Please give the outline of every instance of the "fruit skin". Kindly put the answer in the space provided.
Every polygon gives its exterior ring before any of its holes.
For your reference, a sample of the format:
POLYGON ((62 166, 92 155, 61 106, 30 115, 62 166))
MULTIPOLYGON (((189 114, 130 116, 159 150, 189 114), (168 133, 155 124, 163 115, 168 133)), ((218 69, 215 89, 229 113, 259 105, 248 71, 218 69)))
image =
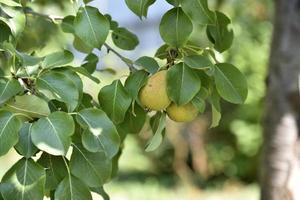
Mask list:
POLYGON ((179 122, 188 122, 194 120, 197 116, 199 112, 197 108, 191 103, 185 104, 187 105, 178 106, 174 103, 172 103, 166 110, 169 117, 171 119, 174 121, 179 122))
POLYGON ((168 96, 167 93, 167 83, 166 78, 167 74, 167 70, 163 70, 158 72, 149 78, 147 83, 146 84, 140 91, 139 95, 140 101, 143 106, 152 110, 156 110, 157 111, 162 110, 166 108, 170 105, 171 101, 168 96))

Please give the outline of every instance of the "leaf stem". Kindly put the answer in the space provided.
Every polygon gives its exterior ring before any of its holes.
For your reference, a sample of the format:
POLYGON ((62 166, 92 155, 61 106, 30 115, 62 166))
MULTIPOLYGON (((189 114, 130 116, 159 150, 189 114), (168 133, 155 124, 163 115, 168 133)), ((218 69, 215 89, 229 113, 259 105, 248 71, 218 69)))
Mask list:
POLYGON ((104 43, 104 45, 109 53, 110 50, 112 52, 122 60, 128 67, 130 71, 131 72, 137 71, 135 70, 137 69, 133 66, 133 62, 129 59, 123 56, 115 50, 109 45, 106 43, 104 43))

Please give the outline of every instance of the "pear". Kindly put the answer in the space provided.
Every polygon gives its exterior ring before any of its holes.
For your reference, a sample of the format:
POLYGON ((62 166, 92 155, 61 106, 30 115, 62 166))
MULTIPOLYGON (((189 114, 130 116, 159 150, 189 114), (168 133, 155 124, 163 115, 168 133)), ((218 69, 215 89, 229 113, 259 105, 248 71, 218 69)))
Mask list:
POLYGON ((167 83, 166 78, 167 74, 167 70, 163 70, 156 73, 148 79, 148 80, 145 86, 140 90, 139 97, 140 101, 143 106, 152 110, 156 110, 157 111, 162 110, 166 108, 170 105, 171 102, 167 94, 167 83))
POLYGON ((179 106, 174 103, 172 103, 166 110, 169 117, 171 119, 174 121, 179 122, 188 122, 194 120, 197 116, 199 112, 197 108, 191 103, 187 103, 189 104, 179 106))

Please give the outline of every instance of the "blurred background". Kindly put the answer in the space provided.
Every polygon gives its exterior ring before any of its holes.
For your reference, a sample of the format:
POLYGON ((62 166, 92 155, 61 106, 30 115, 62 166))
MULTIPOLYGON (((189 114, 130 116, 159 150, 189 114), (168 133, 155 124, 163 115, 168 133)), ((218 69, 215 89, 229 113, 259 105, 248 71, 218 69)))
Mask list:
MULTIPOLYGON (((126 140, 123 155, 121 156, 118 176, 109 184, 105 188, 110 195, 112 200, 191 200, 195 199, 212 200, 259 200, 258 172, 261 148, 263 140, 262 129, 263 99, 265 95, 265 83, 272 30, 273 1, 269 0, 209 0, 211 10, 221 10, 232 18, 235 36, 234 43, 231 49, 223 55, 218 55, 219 59, 233 63, 246 75, 249 85, 249 94, 245 105, 234 105, 223 102, 222 109, 223 116, 219 128, 208 129, 210 121, 210 112, 206 113, 193 122, 186 124, 176 124, 169 121, 167 128, 166 139, 159 149, 152 153, 145 153, 144 147, 149 136, 149 131, 146 127, 140 135, 129 135, 126 140)), ((134 51, 130 52, 119 50, 120 53, 134 60, 141 56, 153 56, 157 48, 163 44, 159 34, 159 24, 161 17, 172 6, 163 0, 158 0, 149 10, 148 18, 142 21, 127 8, 124 0, 102 0, 91 3, 100 9, 102 13, 108 13, 122 26, 137 34, 141 43, 134 51)), ((27 28, 23 43, 17 48, 27 51, 34 47, 39 47, 41 55, 49 51, 64 48, 72 50, 76 55, 75 64, 81 62, 85 55, 78 52, 72 47, 73 37, 69 34, 64 34, 59 27, 41 19, 33 18, 27 28)), ((114 79, 123 78, 128 72, 125 65, 114 55, 108 54, 104 48, 102 52, 95 52, 100 58, 98 69, 114 68, 118 73, 96 72, 102 81, 100 86, 85 80, 85 90, 96 96, 103 85, 108 84, 114 79)), ((33 7, 39 12, 57 15, 63 15, 74 14, 75 8, 66 0, 36 0, 33 7)), ((0 158, 0 178, 9 167, 19 158, 13 150, 9 155, 0 158)), ((192 39, 205 46, 207 41, 204 27, 197 27, 192 39)))

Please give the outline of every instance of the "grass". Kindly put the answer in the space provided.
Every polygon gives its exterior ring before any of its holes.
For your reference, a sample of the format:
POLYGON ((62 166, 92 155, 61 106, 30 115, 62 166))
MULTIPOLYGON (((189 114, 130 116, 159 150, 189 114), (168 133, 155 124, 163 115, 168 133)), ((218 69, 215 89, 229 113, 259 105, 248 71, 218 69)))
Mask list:
POLYGON ((150 179, 143 183, 135 183, 129 182, 131 183, 121 182, 123 183, 114 182, 110 183, 106 188, 107 192, 111 195, 111 200, 259 200, 259 189, 257 185, 239 186, 230 186, 223 188, 219 190, 213 189, 202 191, 196 191, 182 186, 178 186, 174 188, 168 188, 164 187, 158 183, 154 180, 150 179))

